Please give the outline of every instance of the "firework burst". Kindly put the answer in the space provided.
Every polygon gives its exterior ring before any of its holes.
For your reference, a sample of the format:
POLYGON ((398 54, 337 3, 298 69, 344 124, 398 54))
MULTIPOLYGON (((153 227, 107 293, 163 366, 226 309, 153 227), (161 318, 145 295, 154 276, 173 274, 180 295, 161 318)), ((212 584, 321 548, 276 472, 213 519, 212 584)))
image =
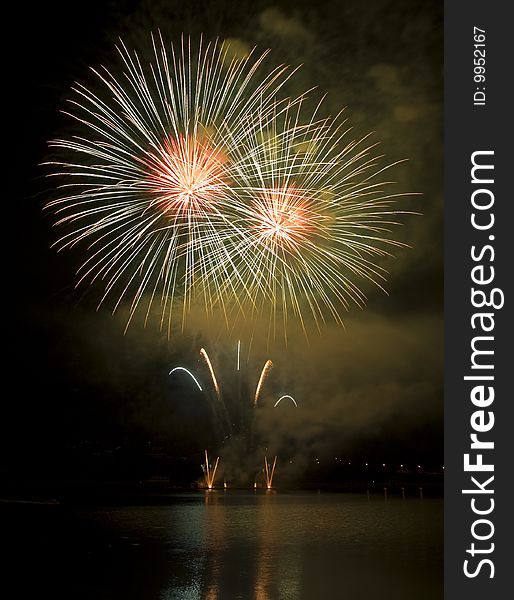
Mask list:
POLYGON ((60 158, 49 162, 53 175, 63 180, 58 197, 47 205, 58 217, 57 224, 68 229, 56 244, 61 249, 85 242, 89 256, 79 269, 79 282, 103 282, 104 290, 100 304, 111 298, 115 311, 124 299, 130 302, 129 324, 141 302, 147 302, 147 317, 154 302, 160 302, 162 325, 167 317, 170 328, 173 305, 180 303, 183 317, 193 301, 200 295, 207 308, 221 301, 216 289, 218 278, 225 276, 231 260, 224 250, 224 240, 234 234, 230 215, 239 201, 232 176, 231 152, 221 131, 230 131, 230 143, 238 145, 248 134, 252 112, 272 106, 277 92, 288 78, 286 66, 265 72, 264 63, 267 53, 229 59, 227 45, 215 43, 193 49, 190 40, 183 39, 180 46, 166 48, 162 39, 153 40, 154 62, 146 67, 122 43, 118 49, 123 65, 123 76, 116 78, 108 69, 94 70, 98 92, 77 83, 68 114, 77 125, 78 133, 49 143, 60 158), (212 261, 222 256, 224 262, 215 272, 212 261), (208 271, 217 277, 205 277, 208 271))
POLYGON ((358 281, 369 281, 383 290, 387 272, 380 264, 382 257, 391 256, 391 248, 405 246, 392 238, 391 231, 404 211, 394 210, 394 202, 404 194, 388 191, 393 182, 381 179, 383 174, 397 163, 380 166, 383 157, 376 154, 376 144, 368 144, 368 137, 357 140, 347 140, 349 132, 340 114, 336 119, 317 119, 318 107, 306 125, 301 123, 302 100, 298 100, 271 120, 264 115, 255 117, 259 125, 248 128, 249 135, 234 148, 238 156, 234 162, 241 193, 247 200, 238 204, 239 235, 229 241, 234 244, 229 253, 239 258, 232 263, 236 268, 225 291, 229 293, 238 284, 237 294, 240 299, 246 291, 248 303, 256 313, 268 311, 274 330, 278 315, 282 316, 284 332, 289 314, 294 314, 304 326, 306 313, 311 314, 318 325, 326 320, 327 314, 342 324, 341 312, 350 308, 351 302, 362 308, 367 300, 358 281))
POLYGON ((110 299, 115 310, 126 300, 130 306, 127 327, 139 307, 146 305, 146 318, 155 304, 159 305, 162 325, 171 331, 174 312, 179 305, 182 325, 193 302, 201 302, 208 312, 220 309, 227 319, 235 313, 268 314, 274 335, 281 318, 284 334, 290 314, 297 318, 306 332, 306 315, 312 316, 318 327, 329 317, 342 324, 342 314, 352 303, 361 307, 367 302, 362 282, 371 282, 383 289, 386 273, 381 263, 393 247, 403 246, 390 236, 401 212, 395 211, 392 203, 402 194, 388 192, 391 182, 380 180, 387 169, 367 139, 349 140, 344 119, 319 118, 320 104, 306 120, 305 97, 282 101, 276 96, 290 75, 285 66, 264 72, 264 55, 229 60, 227 46, 215 43, 193 49, 185 38, 179 47, 166 48, 161 39, 153 40, 154 62, 147 67, 122 44, 118 50, 123 63, 123 78, 116 78, 107 69, 93 71, 103 92, 94 92, 77 83, 69 114, 81 132, 65 139, 54 140, 50 146, 67 158, 50 162, 54 175, 64 178, 59 197, 47 204, 58 216, 57 223, 67 229, 57 244, 61 249, 85 242, 88 256, 79 270, 79 282, 100 283, 104 286, 100 304, 110 299))

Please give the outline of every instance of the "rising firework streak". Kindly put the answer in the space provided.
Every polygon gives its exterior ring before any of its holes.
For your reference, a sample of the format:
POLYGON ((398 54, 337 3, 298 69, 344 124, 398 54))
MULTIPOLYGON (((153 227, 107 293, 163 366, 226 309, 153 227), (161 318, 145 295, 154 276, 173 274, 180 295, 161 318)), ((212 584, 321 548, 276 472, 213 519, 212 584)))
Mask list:
POLYGON ((272 490, 273 480, 277 460, 277 456, 274 457, 273 465, 271 466, 268 462, 266 455, 264 459, 265 469, 265 475, 267 490, 272 490))
POLYGON ((217 457, 214 466, 210 465, 209 463, 207 450, 205 450, 205 464, 202 464, 202 468, 204 472, 205 482, 206 486, 209 491, 213 489, 215 477, 219 461, 219 457, 217 457))
POLYGON ((258 400, 259 400, 262 387, 273 365, 272 360, 267 360, 262 370, 256 389, 254 397, 254 406, 257 406, 258 400))
POLYGON ((218 398, 220 397, 220 390, 214 370, 212 364, 208 355, 204 348, 201 348, 200 353, 204 360, 207 366, 218 398))

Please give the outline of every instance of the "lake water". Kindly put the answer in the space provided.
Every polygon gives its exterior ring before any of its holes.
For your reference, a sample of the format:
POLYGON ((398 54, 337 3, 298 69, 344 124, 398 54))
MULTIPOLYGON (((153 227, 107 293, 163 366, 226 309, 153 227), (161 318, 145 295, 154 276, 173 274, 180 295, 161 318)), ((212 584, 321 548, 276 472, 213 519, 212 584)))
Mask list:
POLYGON ((443 501, 439 499, 405 499, 351 494, 201 492, 168 496, 166 505, 84 509, 60 507, 0 506, 3 551, 8 557, 0 588, 3 598, 66 598, 70 600, 306 600, 345 599, 437 600, 443 597, 443 501), (5 593, 13 584, 18 593, 5 593))

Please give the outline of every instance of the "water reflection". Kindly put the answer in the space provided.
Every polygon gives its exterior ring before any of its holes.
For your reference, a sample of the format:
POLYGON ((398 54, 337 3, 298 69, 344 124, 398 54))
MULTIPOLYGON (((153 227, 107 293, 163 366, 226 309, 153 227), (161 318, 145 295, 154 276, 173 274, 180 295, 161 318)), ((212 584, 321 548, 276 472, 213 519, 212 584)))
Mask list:
POLYGON ((292 544, 282 546, 280 534, 283 525, 280 521, 284 516, 284 512, 277 509, 275 493, 271 491, 264 495, 260 507, 261 533, 260 537, 255 600, 272 600, 278 598, 299 598, 300 566, 298 550, 292 544), (275 572, 280 573, 280 577, 273 576, 275 572))
MULTIPOLYGON (((190 541, 196 539, 199 543, 197 551, 190 556, 190 579, 179 581, 175 571, 161 595, 162 600, 177 598, 181 600, 197 599, 208 600, 218 600, 228 598, 255 600, 295 599, 300 597, 300 555, 294 545, 286 543, 281 538, 288 512, 276 504, 276 496, 273 492, 261 493, 251 499, 241 497, 235 502, 225 494, 214 491, 204 494, 202 517, 187 521, 187 529, 190 533, 190 541)), ((176 535, 186 524, 183 519, 176 535)))
POLYGON ((66 511, 56 509, 45 515, 9 512, 0 522, 5 546, 12 564, 6 564, 5 573, 26 584, 27 597, 42 595, 57 599, 92 600, 317 600, 322 598, 370 600, 378 596, 383 600, 437 600, 442 597, 443 504, 441 500, 389 498, 386 503, 382 495, 310 494, 216 491, 208 493, 170 496, 167 506, 114 507, 66 511), (25 567, 30 568, 31 578, 26 577, 25 567))
POLYGON ((435 600, 442 596, 442 505, 397 501, 381 502, 377 499, 338 497, 328 498, 324 495, 284 496, 272 492, 244 495, 210 492, 205 494, 202 505, 196 507, 201 516, 187 522, 182 518, 182 525, 199 544, 191 544, 187 559, 189 580, 178 582, 176 568, 161 598, 216 600, 232 599, 253 600, 288 600, 334 597, 337 589, 344 590, 344 597, 371 598, 378 594, 385 599, 392 588, 396 599, 411 598, 435 600))

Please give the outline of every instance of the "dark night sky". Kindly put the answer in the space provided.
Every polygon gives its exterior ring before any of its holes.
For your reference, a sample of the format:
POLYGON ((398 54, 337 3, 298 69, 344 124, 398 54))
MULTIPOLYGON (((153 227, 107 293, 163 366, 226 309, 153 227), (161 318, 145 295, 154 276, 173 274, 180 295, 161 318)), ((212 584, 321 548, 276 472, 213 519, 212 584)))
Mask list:
POLYGON ((9 235, 5 288, 8 367, 4 372, 6 393, 0 435, 8 470, 27 470, 34 460, 86 440, 97 440, 106 446, 152 439, 175 453, 197 449, 199 437, 208 435, 205 409, 184 399, 184 388, 170 382, 166 372, 176 363, 195 365, 198 347, 205 344, 221 373, 227 378, 238 337, 247 350, 250 342, 249 325, 229 334, 194 314, 184 335, 169 339, 151 324, 145 329, 136 324, 125 336, 123 310, 113 317, 106 309, 95 313, 92 301, 73 287, 78 256, 49 249, 56 235, 42 209, 49 186, 38 164, 45 159, 46 141, 56 135, 64 124, 59 112, 74 80, 88 79, 88 66, 112 61, 114 44, 119 34, 131 46, 145 48, 151 31, 159 27, 169 41, 177 38, 182 31, 236 40, 237 44, 272 48, 274 61, 303 66, 296 80, 300 91, 315 85, 327 93, 327 108, 334 113, 345 105, 356 136, 373 130, 389 160, 410 159, 394 172, 403 190, 422 193, 406 201, 405 207, 423 214, 406 220, 399 238, 413 246, 389 263, 388 296, 370 289, 368 309, 346 314, 346 331, 331 324, 308 341, 294 334, 287 349, 280 340, 270 345, 255 337, 249 361, 249 377, 253 382, 268 355, 275 361, 269 393, 292 393, 302 405, 301 410, 264 411, 257 427, 269 432, 270 445, 296 453, 357 453, 438 463, 442 456, 442 3, 423 0, 358 0, 198 2, 115 0, 106 2, 50 2, 17 9, 10 19, 17 34, 9 58, 15 77, 8 91, 13 113, 6 113, 13 164, 6 163, 8 185, 6 230, 9 235))

